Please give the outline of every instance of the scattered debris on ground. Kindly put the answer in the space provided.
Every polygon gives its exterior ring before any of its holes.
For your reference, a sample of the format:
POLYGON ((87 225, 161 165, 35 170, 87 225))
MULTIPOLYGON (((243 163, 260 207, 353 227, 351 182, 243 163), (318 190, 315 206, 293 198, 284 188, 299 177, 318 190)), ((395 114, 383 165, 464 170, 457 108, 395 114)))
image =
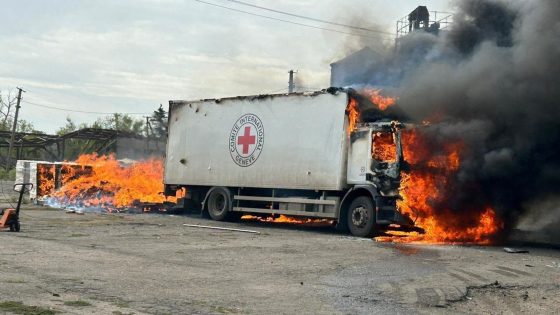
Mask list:
POLYGON ((521 249, 506 247, 504 247, 504 251, 508 253, 529 253, 529 251, 525 249, 521 249))

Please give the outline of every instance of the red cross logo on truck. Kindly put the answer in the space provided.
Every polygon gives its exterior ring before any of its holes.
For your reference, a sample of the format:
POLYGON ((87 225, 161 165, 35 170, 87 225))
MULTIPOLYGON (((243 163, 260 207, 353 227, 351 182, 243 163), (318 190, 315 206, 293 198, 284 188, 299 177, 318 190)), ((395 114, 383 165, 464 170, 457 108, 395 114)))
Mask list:
POLYGON ((247 167, 256 162, 263 148, 264 142, 264 129, 263 124, 259 117, 253 114, 245 114, 236 120, 231 130, 229 140, 229 148, 233 161, 241 167, 247 167))
POLYGON ((244 133, 242 136, 238 136, 237 144, 242 146, 242 153, 244 154, 248 154, 249 152, 249 146, 255 144, 256 142, 256 136, 252 136, 251 133, 251 128, 250 126, 246 126, 245 128, 244 126, 244 133))

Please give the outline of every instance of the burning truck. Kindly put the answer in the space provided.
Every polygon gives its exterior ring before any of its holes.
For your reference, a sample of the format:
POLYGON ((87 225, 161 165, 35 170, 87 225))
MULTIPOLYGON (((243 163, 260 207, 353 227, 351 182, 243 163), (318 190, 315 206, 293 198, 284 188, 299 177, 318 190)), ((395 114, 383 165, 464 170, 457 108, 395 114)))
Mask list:
POLYGON ((402 147, 402 130, 407 126, 397 121, 384 120, 360 124, 358 106, 354 90, 330 88, 319 92, 275 95, 267 95, 193 101, 169 101, 169 131, 164 175, 165 195, 175 196, 177 191, 186 189, 185 204, 202 212, 219 221, 240 218, 243 214, 280 215, 335 220, 340 229, 350 231, 354 236, 369 237, 389 228, 419 231, 410 216, 402 214, 397 206, 402 175, 401 171, 405 165, 402 147))

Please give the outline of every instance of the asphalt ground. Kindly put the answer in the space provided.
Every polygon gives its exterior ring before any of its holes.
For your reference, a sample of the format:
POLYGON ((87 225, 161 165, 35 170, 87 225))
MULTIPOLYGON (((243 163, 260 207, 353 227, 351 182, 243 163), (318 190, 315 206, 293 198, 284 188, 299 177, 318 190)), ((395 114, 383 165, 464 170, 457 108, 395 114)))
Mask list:
POLYGON ((0 281, 0 313, 39 310, 69 314, 376 314, 560 314, 560 251, 553 248, 525 248, 529 253, 507 254, 501 246, 418 245, 381 243, 337 233, 327 225, 308 225, 280 224, 249 221, 234 223, 215 222, 195 216, 110 214, 88 213, 81 215, 24 204, 21 217, 22 230, 19 234, 1 230, 0 281), (189 227, 182 224, 196 224, 253 230, 259 234, 189 227))

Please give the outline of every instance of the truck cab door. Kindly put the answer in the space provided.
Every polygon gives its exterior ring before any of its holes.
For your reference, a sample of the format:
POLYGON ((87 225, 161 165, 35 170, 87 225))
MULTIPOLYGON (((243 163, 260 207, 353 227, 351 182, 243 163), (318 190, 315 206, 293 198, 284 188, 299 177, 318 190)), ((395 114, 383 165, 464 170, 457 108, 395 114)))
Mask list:
POLYGON ((368 127, 367 129, 357 130, 350 135, 350 142, 348 152, 347 175, 347 184, 363 184, 367 183, 366 175, 371 166, 371 150, 372 148, 371 133, 368 127))

